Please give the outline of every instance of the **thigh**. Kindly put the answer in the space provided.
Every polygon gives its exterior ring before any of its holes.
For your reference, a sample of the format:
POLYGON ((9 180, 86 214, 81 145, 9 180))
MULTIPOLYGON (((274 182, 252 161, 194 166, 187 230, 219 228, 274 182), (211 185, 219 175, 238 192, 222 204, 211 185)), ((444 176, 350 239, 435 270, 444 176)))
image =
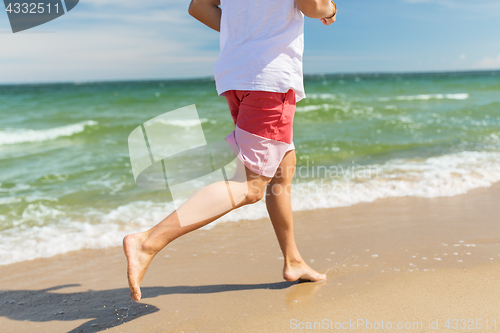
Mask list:
POLYGON ((296 165, 296 157, 295 150, 289 150, 284 156, 276 172, 276 173, 271 182, 273 184, 290 184, 292 181, 295 173, 296 165))

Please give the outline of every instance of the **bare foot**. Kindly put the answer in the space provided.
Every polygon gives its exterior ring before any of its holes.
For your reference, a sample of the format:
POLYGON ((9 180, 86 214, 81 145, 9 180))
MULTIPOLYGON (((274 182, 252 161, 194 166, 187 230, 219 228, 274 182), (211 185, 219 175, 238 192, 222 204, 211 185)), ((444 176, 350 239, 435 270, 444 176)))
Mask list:
POLYGON ((127 235, 123 240, 123 247, 127 260, 127 275, 132 299, 138 302, 141 298, 140 284, 141 284, 146 271, 150 263, 154 256, 154 254, 145 253, 142 248, 142 233, 127 235))
POLYGON ((283 271, 283 276, 286 281, 294 281, 299 280, 299 282, 304 282, 308 281, 311 282, 315 282, 319 281, 326 280, 326 275, 317 272, 310 267, 303 261, 296 261, 292 263, 285 263, 283 271))

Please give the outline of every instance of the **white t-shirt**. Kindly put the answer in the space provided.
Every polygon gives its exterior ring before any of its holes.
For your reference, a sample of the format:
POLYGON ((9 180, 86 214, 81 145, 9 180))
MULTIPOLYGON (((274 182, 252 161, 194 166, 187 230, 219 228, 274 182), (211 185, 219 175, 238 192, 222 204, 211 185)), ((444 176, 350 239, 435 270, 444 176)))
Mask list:
POLYGON ((214 70, 217 92, 221 95, 228 90, 254 90, 286 93, 290 88, 296 92, 297 101, 305 97, 303 82, 302 60, 304 45, 304 16, 296 5, 294 0, 221 0, 222 15, 221 19, 220 46, 221 52, 214 66, 214 70))

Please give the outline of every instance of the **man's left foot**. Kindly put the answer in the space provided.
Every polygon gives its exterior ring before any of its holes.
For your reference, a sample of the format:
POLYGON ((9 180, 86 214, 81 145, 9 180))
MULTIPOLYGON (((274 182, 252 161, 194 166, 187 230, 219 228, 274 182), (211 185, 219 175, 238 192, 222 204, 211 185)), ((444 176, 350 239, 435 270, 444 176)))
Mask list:
POLYGON ((142 250, 141 233, 137 234, 132 234, 125 237, 123 241, 123 247, 127 260, 127 276, 132 298, 136 301, 138 301, 142 298, 140 287, 144 275, 154 255, 146 253, 142 250))

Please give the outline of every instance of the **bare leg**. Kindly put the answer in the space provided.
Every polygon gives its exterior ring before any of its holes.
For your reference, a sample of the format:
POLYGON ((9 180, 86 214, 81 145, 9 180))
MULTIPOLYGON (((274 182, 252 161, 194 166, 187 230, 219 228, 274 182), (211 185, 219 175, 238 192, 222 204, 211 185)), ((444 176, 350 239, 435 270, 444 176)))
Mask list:
POLYGON ((224 215, 230 211, 241 206, 259 201, 263 197, 266 186, 271 179, 252 172, 241 164, 239 167, 244 179, 237 179, 237 175, 229 182, 220 182, 209 185, 196 193, 175 211, 155 226, 144 232, 126 236, 122 242, 128 265, 127 270, 128 280, 132 298, 137 301, 141 298, 140 284, 151 261, 157 253, 173 240, 205 225, 224 215), (233 200, 228 206, 228 185, 231 191, 233 200), (179 216, 190 219, 189 224, 179 222, 179 216))
POLYGON ((291 203, 291 189, 292 181, 295 171, 296 161, 295 150, 286 153, 275 176, 267 186, 266 201, 266 205, 281 249, 284 256, 284 261, 283 276, 285 280, 290 281, 300 280, 317 281, 326 279, 326 275, 318 273, 308 266, 303 260, 296 246, 293 229, 293 217, 291 203))

